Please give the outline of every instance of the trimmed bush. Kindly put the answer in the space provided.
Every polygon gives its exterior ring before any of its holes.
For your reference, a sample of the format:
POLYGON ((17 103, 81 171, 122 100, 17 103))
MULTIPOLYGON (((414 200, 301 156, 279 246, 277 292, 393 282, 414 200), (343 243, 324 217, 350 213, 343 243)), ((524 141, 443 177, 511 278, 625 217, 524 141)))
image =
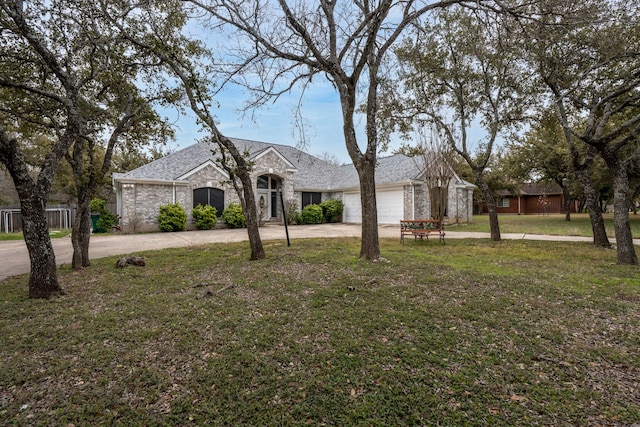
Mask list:
POLYGON ((242 228, 246 226, 246 219, 243 212, 241 205, 237 203, 230 203, 224 210, 221 216, 222 220, 224 221, 229 228, 242 228))
POLYGON ((328 199, 319 204, 323 211, 324 221, 328 223, 332 223, 339 222, 344 209, 344 205, 342 201, 335 199, 328 199))
POLYGON ((216 225, 217 221, 217 210, 212 206, 199 204, 193 208, 192 213, 194 223, 197 229, 202 230, 207 230, 212 228, 216 225))
POLYGON ((158 221, 160 230, 165 232, 184 231, 186 228, 187 215, 185 210, 180 204, 170 204, 160 207, 160 213, 158 217, 158 221))
POLYGON ((319 205, 313 204, 309 204, 303 208, 298 218, 297 222, 300 224, 318 224, 322 223, 324 218, 322 209, 319 205))

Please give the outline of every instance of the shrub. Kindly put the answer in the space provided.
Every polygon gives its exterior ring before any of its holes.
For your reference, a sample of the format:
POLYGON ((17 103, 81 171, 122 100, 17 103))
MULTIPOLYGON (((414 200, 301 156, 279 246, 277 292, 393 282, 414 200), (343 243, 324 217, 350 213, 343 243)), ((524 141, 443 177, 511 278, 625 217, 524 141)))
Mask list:
POLYGON ((106 201, 102 199, 98 198, 93 198, 90 202, 90 211, 93 212, 102 214, 103 213, 108 211, 107 208, 106 201))
POLYGON ((118 217, 110 212, 106 211, 101 213, 99 218, 96 223, 97 231, 100 232, 106 232, 112 230, 118 223, 118 217))
POLYGON ((197 229, 202 230, 207 230, 212 228, 216 225, 217 221, 217 210, 213 206, 199 204, 193 208, 192 214, 194 223, 197 229))
POLYGON ((322 209, 324 218, 324 222, 331 223, 339 222, 344 209, 344 205, 342 201, 335 199, 329 199, 331 200, 326 200, 319 204, 322 209))
POLYGON ((186 228, 187 215, 185 210, 180 204, 170 204, 160 207, 160 213, 158 217, 159 229, 165 232, 180 231, 184 231, 186 228))
POLYGON ((241 205, 237 203, 230 203, 224 210, 221 216, 222 220, 224 221, 229 228, 242 228, 246 226, 246 219, 243 213, 241 205))
POLYGON ((99 198, 95 198, 90 201, 90 211, 99 214, 99 217, 96 222, 95 227, 95 232, 102 233, 109 231, 117 225, 118 221, 118 217, 109 211, 105 200, 99 198))
POLYGON ((319 205, 313 204, 309 204, 303 208, 301 212, 298 216, 298 223, 303 224, 318 224, 322 223, 324 218, 322 209, 319 205))

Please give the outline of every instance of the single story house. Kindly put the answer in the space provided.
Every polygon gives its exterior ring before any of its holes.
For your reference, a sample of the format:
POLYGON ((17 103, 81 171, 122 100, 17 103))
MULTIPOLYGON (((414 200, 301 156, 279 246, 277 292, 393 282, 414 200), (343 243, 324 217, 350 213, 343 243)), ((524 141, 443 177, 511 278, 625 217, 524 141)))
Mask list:
MULTIPOLYGON (((496 201, 496 209, 498 214, 515 214, 522 215, 535 214, 539 215, 554 214, 562 214, 565 198, 559 185, 555 184, 539 183, 527 183, 519 186, 515 191, 503 190, 498 192, 499 195, 496 201)), ((573 200, 570 208, 572 212, 578 212, 579 208, 579 201, 573 200)), ((485 202, 483 205, 483 213, 488 213, 488 209, 485 202)))
MULTIPOLYGON (((190 225, 192 208, 200 203, 214 206, 219 214, 231 203, 239 200, 227 174, 216 162, 217 144, 199 142, 129 172, 113 174, 113 185, 116 193, 117 211, 124 229, 130 231, 157 229, 157 218, 160 206, 176 202, 187 210, 190 225)), ((299 209, 311 203, 316 203, 329 199, 340 199, 344 204, 343 222, 361 223, 361 212, 359 182, 355 168, 352 164, 337 166, 290 146, 239 139, 231 139, 241 152, 246 152, 253 164, 252 176, 256 198, 264 213, 264 221, 282 221, 282 203, 279 195, 282 190, 282 200, 296 203, 299 209)), ((380 158, 376 173, 378 219, 380 224, 398 224, 401 219, 430 218, 430 203, 423 175, 414 159, 401 155, 380 158)), ((455 176, 449 184, 446 216, 449 222, 471 222, 474 185, 455 176)))

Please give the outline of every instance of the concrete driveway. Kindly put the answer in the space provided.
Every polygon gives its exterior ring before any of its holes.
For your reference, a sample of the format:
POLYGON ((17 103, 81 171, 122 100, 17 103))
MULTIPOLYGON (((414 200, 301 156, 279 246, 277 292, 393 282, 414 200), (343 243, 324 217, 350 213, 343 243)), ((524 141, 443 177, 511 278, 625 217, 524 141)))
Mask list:
MULTIPOLYGON (((192 231, 173 233, 160 233, 105 235, 92 235, 90 243, 90 255, 91 259, 117 255, 133 254, 142 251, 178 247, 185 247, 216 243, 240 242, 248 240, 246 229, 218 229, 203 231, 192 231)), ((30 272, 30 264, 28 252, 24 241, 1 241, 0 246, 0 280, 13 276, 30 272)), ((361 224, 329 224, 294 226, 289 227, 290 239, 308 238, 361 237, 361 224)), ((70 264, 73 251, 70 238, 51 239, 58 265, 70 264)), ((502 233, 502 239, 516 239, 570 241, 592 241, 590 237, 557 236, 513 234, 502 233)), ((286 240, 285 227, 280 225, 268 225, 260 229, 261 239, 266 240, 286 240)), ((475 233, 451 231, 447 230, 447 238, 490 238, 490 233, 475 233)), ((391 237, 399 238, 399 225, 380 225, 379 230, 380 238, 391 237)))

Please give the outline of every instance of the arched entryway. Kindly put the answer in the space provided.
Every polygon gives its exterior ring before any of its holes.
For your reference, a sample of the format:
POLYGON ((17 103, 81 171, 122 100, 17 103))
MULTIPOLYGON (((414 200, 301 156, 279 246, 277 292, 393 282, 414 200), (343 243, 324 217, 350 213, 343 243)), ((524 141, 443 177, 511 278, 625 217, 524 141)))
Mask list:
POLYGON ((276 221, 280 218, 279 214, 282 210, 280 205, 280 201, 278 195, 278 191, 282 184, 282 179, 275 175, 267 174, 269 175, 262 175, 257 178, 257 189, 258 211, 262 221, 276 221))

